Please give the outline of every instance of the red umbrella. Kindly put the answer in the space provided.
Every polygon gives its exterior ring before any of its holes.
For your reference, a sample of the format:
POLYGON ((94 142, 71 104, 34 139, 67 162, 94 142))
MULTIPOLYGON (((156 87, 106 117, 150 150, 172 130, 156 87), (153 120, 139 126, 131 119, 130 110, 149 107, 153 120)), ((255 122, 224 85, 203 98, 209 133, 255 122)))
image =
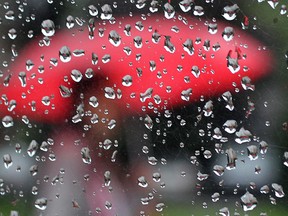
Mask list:
MULTIPOLYGON (((218 95, 228 90, 232 92, 237 88, 241 88, 241 80, 255 81, 271 71, 272 59, 270 52, 263 48, 263 44, 239 28, 223 22, 211 23, 204 22, 199 19, 179 17, 171 19, 152 15, 143 19, 138 16, 119 18, 112 24, 108 21, 95 22, 95 26, 74 28, 69 30, 56 30, 55 35, 50 37, 50 41, 38 37, 24 48, 4 77, 4 84, 1 88, 2 101, 0 105, 1 113, 7 115, 20 117, 25 115, 32 120, 50 122, 58 122, 65 119, 75 113, 73 107, 76 98, 79 103, 79 93, 84 93, 85 99, 92 96, 98 97, 100 93, 107 98, 107 103, 112 103, 116 105, 126 113, 136 112, 141 113, 144 106, 146 111, 161 110, 174 106, 184 105, 193 101, 198 100, 200 96, 208 97, 218 95)), ((95 97, 90 100, 92 106, 98 106, 95 97)))

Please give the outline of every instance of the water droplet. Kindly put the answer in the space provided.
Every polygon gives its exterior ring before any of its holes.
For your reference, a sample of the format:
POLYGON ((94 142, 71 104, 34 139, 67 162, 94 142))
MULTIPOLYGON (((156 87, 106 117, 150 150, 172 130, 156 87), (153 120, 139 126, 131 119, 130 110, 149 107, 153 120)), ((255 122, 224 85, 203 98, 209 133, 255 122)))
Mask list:
POLYGON ((144 93, 140 93, 140 100, 141 102, 145 102, 147 99, 152 97, 153 89, 154 88, 148 88, 144 93))
POLYGON ((83 147, 81 150, 82 159, 84 163, 89 164, 91 164, 91 160, 92 162, 90 154, 90 149, 87 147, 83 147))
POLYGON ((133 40, 134 42, 134 46, 137 48, 141 48, 143 46, 142 39, 140 36, 136 36, 136 38, 135 36, 133 40))
POLYGON ((234 36, 234 29, 231 27, 225 27, 224 31, 222 32, 222 36, 225 41, 227 41, 227 42, 232 40, 234 36))
MULTIPOLYGON (((216 34, 218 30, 217 23, 209 23, 208 26, 208 32, 211 34, 216 34)), ((216 51, 215 48, 215 46, 213 50, 216 51)))
POLYGON ((154 166, 157 165, 158 161, 154 156, 150 156, 152 157, 148 157, 148 162, 149 164, 154 166))
POLYGON ((114 89, 110 87, 105 87, 104 91, 105 93, 105 97, 108 99, 115 99, 116 97, 116 95, 114 89))
POLYGON ((226 169, 230 170, 235 169, 236 165, 237 156, 235 151, 231 148, 230 148, 226 150, 227 160, 227 164, 226 169))
POLYGON ((17 100, 10 100, 7 108, 9 112, 11 112, 15 109, 17 104, 16 101, 17 100))
POLYGON ((110 139, 105 139, 103 143, 103 147, 105 150, 109 150, 112 146, 113 143, 112 142, 110 139))
POLYGON ((199 70, 198 66, 192 66, 191 71, 192 74, 197 78, 199 78, 200 74, 200 70, 199 70))
POLYGON ((97 53, 96 55, 93 51, 92 53, 92 64, 95 65, 98 63, 98 58, 97 53))
POLYGON ((191 39, 187 39, 183 44, 183 48, 185 52, 186 51, 189 55, 193 55, 194 54, 194 50, 193 41, 191 39))
POLYGON ((14 40, 17 36, 17 31, 13 28, 12 28, 8 31, 8 35, 11 40, 14 40))
POLYGON ((75 20, 73 16, 69 15, 68 15, 66 19, 66 27, 69 29, 73 28, 75 24, 75 20))
POLYGON ((43 105, 48 106, 50 105, 50 97, 48 96, 44 96, 41 101, 43 105))
POLYGON ((99 119, 98 115, 97 114, 93 114, 93 115, 90 120, 91 123, 94 124, 98 123, 99 119))
POLYGON ((137 21, 135 24, 135 28, 140 31, 143 31, 144 27, 144 26, 141 21, 137 21))
POLYGON ((209 176, 208 174, 204 174, 199 171, 198 171, 197 175, 197 179, 200 181, 202 181, 206 180, 209 176))
POLYGON ((60 93, 63 98, 67 98, 71 96, 72 92, 73 91, 68 88, 68 87, 61 85, 59 87, 60 93))
POLYGON ((121 43, 121 38, 119 34, 114 30, 110 31, 108 38, 109 42, 116 47, 118 47, 121 43))
POLYGON ((48 19, 46 20, 44 20, 41 24, 41 31, 44 36, 50 37, 54 35, 55 33, 55 26, 53 21, 48 19))
POLYGON ((171 37, 169 36, 165 36, 164 46, 165 50, 171 53, 174 53, 176 49, 175 47, 170 40, 171 40, 171 37))
POLYGON ((102 10, 100 17, 102 20, 110 20, 112 17, 112 9, 110 5, 108 4, 104 4, 101 8, 101 12, 102 10))
POLYGON ((236 139, 235 137, 235 141, 240 144, 247 142, 250 142, 251 141, 250 137, 252 136, 251 132, 247 130, 242 127, 239 131, 235 133, 237 137, 236 139))
POLYGON ((252 210, 256 207, 258 202, 257 203, 257 199, 254 197, 255 196, 247 191, 242 197, 241 195, 241 203, 244 211, 248 211, 252 210))
POLYGON ((219 211, 219 214, 222 216, 230 216, 230 213, 228 208, 227 207, 223 207, 225 208, 221 208, 219 211))
POLYGON ((205 150, 203 153, 204 158, 209 159, 212 157, 212 154, 210 150, 205 150))
POLYGON ((187 90, 183 90, 181 93, 181 99, 185 101, 189 101, 190 99, 191 94, 192 96, 192 88, 188 88, 187 90))
POLYGON ((105 54, 102 58, 102 62, 105 64, 110 62, 111 58, 111 55, 109 54, 105 54))
POLYGON ((276 183, 272 183, 272 188, 274 189, 275 195, 276 197, 281 198, 285 196, 285 194, 283 190, 283 187, 280 185, 276 183))
POLYGON ((287 6, 285 5, 281 5, 280 13, 281 15, 285 15, 287 12, 287 6))
POLYGON ((91 96, 89 99, 89 105, 90 105, 94 108, 98 107, 99 103, 97 98, 95 96, 91 96))
POLYGON ((258 157, 258 149, 256 145, 251 145, 247 147, 248 155, 249 159, 252 160, 256 160, 258 157))
POLYGON ((154 172, 156 173, 153 173, 152 177, 155 182, 160 182, 161 178, 161 174, 158 172, 154 172))
POLYGON ((149 185, 148 184, 144 176, 140 176, 138 179, 138 185, 141 187, 145 188, 149 185))
POLYGON ((255 86, 251 83, 251 79, 247 76, 244 76, 241 80, 241 84, 244 90, 249 90, 253 91, 255 90, 255 86))
POLYGON ((181 9, 183 12, 187 12, 191 10, 194 2, 193 0, 181 0, 183 1, 179 2, 179 5, 181 9))
POLYGON ((12 20, 12 22, 15 18, 15 16, 14 11, 10 10, 5 13, 5 18, 8 20, 12 20))
POLYGON ((160 212, 163 211, 163 210, 165 206, 165 204, 163 203, 158 203, 158 205, 157 203, 155 207, 156 211, 160 212))
POLYGON ((234 120, 227 120, 224 124, 223 126, 225 131, 226 131, 226 132, 231 134, 236 132, 237 124, 238 123, 234 120))
POLYGON ((107 188, 110 184, 111 182, 111 172, 109 171, 105 171, 104 176, 104 184, 107 188))
POLYGON ((220 194, 217 192, 216 192, 212 195, 211 196, 213 202, 217 202, 220 198, 220 194))
POLYGON ((194 15, 197 16, 203 16, 204 14, 204 8, 201 6, 195 6, 193 12, 194 15))
POLYGON ((234 4, 230 6, 225 6, 223 9, 223 13, 222 15, 225 19, 230 21, 235 19, 236 17, 236 13, 238 12, 239 8, 237 4, 234 4))
POLYGON ((80 57, 85 55, 85 50, 81 49, 76 49, 73 51, 73 55, 76 57, 80 57))
POLYGON ((265 185, 260 188, 260 192, 263 194, 268 194, 270 190, 268 185, 265 185))
POLYGON ((144 118, 144 123, 147 129, 152 130, 153 126, 153 121, 149 115, 146 115, 145 120, 144 118))
POLYGON ((41 210, 45 210, 47 208, 47 204, 48 202, 47 198, 40 198, 36 200, 34 205, 35 205, 36 208, 41 210))
POLYGON ((71 53, 70 49, 66 46, 63 46, 59 51, 59 56, 61 61, 65 63, 70 61, 71 59, 71 53))
POLYGON ((152 42, 157 44, 157 42, 158 44, 161 38, 161 35, 156 31, 152 34, 152 42))
POLYGON ((29 170, 31 175, 32 176, 36 176, 38 172, 38 165, 32 165, 29 170))
POLYGON ((4 116, 2 119, 2 123, 4 127, 9 128, 7 127, 12 127, 14 124, 13 118, 12 117, 7 115, 8 116, 4 116))
POLYGON ((12 158, 10 154, 7 154, 3 155, 4 168, 5 167, 7 169, 12 166, 13 163, 12 158))
POLYGON ((122 79, 122 85, 126 87, 128 87, 132 85, 132 76, 128 75, 125 75, 122 79))
POLYGON ((164 15, 166 19, 171 19, 173 18, 175 14, 175 10, 171 4, 169 3, 165 3, 164 6, 164 15))
POLYGON ((74 80, 72 81, 79 82, 81 81, 83 76, 81 72, 79 70, 75 69, 74 68, 71 72, 71 78, 74 80))
POLYGON ((116 127, 116 120, 112 119, 108 122, 107 128, 108 126, 108 129, 112 130, 112 129, 116 127))
POLYGON ((267 2, 274 10, 279 3, 279 0, 268 0, 267 2))
POLYGON ((95 7, 97 6, 91 5, 88 6, 89 12, 90 15, 95 17, 96 16, 98 15, 98 9, 95 7))
POLYGON ((38 147, 39 147, 37 142, 34 140, 32 140, 29 145, 27 149, 27 154, 31 157, 33 157, 36 153, 38 149, 38 147))

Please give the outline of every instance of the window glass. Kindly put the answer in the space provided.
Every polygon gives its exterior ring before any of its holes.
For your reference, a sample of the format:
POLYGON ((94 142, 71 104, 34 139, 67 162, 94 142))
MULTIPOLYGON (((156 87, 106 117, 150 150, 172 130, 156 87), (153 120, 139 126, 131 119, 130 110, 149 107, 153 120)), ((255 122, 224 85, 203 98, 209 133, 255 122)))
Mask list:
POLYGON ((167 1, 155 0, 104 1, 74 0, 55 1, 16 0, 0 2, 0 46, 0 158, 0 215, 128 215, 262 215, 285 215, 287 208, 287 170, 288 162, 287 77, 288 59, 287 2, 275 0, 242 1, 198 0, 167 1))

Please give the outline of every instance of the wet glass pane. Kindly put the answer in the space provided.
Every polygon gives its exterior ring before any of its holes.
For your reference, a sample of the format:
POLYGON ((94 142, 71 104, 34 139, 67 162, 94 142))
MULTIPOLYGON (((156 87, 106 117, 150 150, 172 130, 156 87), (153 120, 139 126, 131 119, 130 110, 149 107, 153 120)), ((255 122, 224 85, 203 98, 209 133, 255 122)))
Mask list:
POLYGON ((0 120, 0 158, 0 216, 37 215, 127 215, 223 215, 286 215, 287 209, 288 125, 287 121, 288 57, 287 2, 275 0, 244 1, 198 0, 167 1, 155 0, 104 1, 72 0, 55 1, 16 0, 0 2, 0 120))

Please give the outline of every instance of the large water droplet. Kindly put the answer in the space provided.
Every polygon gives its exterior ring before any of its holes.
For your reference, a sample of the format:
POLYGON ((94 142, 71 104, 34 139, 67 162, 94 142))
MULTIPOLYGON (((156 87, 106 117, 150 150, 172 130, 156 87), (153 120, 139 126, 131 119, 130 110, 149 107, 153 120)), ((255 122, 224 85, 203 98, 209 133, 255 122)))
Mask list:
POLYGON ((112 142, 110 139, 105 139, 103 143, 103 147, 105 150, 109 150, 112 146, 113 143, 112 142))
POLYGON ((32 165, 29 170, 31 175, 32 176, 33 176, 37 175, 38 171, 38 165, 32 165))
POLYGON ((33 157, 36 153, 38 149, 38 147, 39 147, 37 142, 35 141, 37 140, 32 140, 29 145, 27 149, 27 154, 31 157, 33 157))
POLYGON ((283 187, 280 185, 276 183, 272 183, 272 188, 274 189, 275 195, 276 197, 281 198, 285 196, 285 194, 283 190, 283 187))
POLYGON ((148 184, 144 176, 142 176, 138 178, 138 185, 145 188, 149 185, 148 184))
POLYGON ((89 14, 92 16, 97 16, 98 14, 98 9, 95 7, 97 6, 91 5, 88 6, 89 12, 89 14))
POLYGON ((48 19, 46 20, 44 20, 41 24, 41 31, 44 36, 50 37, 54 35, 55 33, 55 26, 53 21, 48 19))
POLYGON ((104 88, 105 96, 107 99, 115 99, 116 97, 116 95, 114 89, 110 87, 106 87, 104 88))
POLYGON ((118 47, 121 43, 121 38, 119 34, 114 30, 110 31, 108 38, 110 43, 115 46, 118 47))
POLYGON ((48 202, 47 198, 40 198, 36 200, 34 206, 35 204, 35 207, 41 210, 45 210, 47 208, 47 204, 48 202))
POLYGON ((236 133, 237 138, 235 138, 235 141, 240 144, 247 142, 250 142, 251 140, 250 138, 252 135, 250 131, 246 130, 243 127, 237 132, 236 133))
POLYGON ((74 80, 72 81, 79 82, 81 81, 83 76, 81 72, 79 70, 75 69, 74 68, 71 72, 71 78, 74 80))
POLYGON ((222 36, 225 41, 231 41, 233 39, 234 35, 234 29, 231 27, 225 27, 224 31, 222 32, 222 36))
POLYGON ((203 109, 204 115, 205 116, 207 117, 212 115, 213 111, 213 103, 210 99, 207 103, 206 101, 206 104, 205 104, 203 109))
POLYGON ((71 96, 72 92, 73 91, 68 88, 68 87, 61 85, 59 87, 60 93, 63 98, 67 98, 71 96))
POLYGON ((193 41, 191 39, 187 39, 183 44, 183 48, 189 55, 193 55, 194 54, 194 50, 193 41))
POLYGON ((237 124, 238 123, 234 120, 227 120, 223 125, 224 129, 226 132, 231 134, 236 132, 237 124))
POLYGON ((227 164, 226 169, 231 170, 231 169, 235 169, 236 165, 237 156, 235 151, 231 148, 230 148, 226 150, 227 160, 227 164))
POLYGON ((247 147, 248 155, 249 159, 252 160, 256 160, 258 157, 258 149, 256 145, 251 145, 247 147))
POLYGON ((59 56, 61 61, 65 63, 70 61, 71 59, 71 53, 70 49, 66 46, 63 46, 59 51, 59 56))
POLYGON ((179 2, 179 5, 181 9, 183 12, 187 12, 191 10, 194 2, 193 0, 181 0, 183 1, 179 2))
POLYGON ((12 166, 13 163, 12 158, 10 154, 6 154, 4 155, 3 156, 3 160, 5 168, 7 169, 12 166))
POLYGON ((204 14, 204 8, 201 6, 197 6, 197 4, 194 8, 193 13, 195 16, 203 16, 204 14))
POLYGON ((242 197, 241 195, 241 203, 244 211, 248 211, 252 210, 256 207, 258 202, 257 203, 257 199, 254 197, 255 196, 247 191, 242 197))
POLYGON ((164 15, 166 19, 171 19, 173 18, 175 14, 175 10, 171 4, 169 3, 165 3, 164 6, 164 15))
POLYGON ((230 213, 228 208, 227 207, 223 207, 225 208, 221 208, 219 211, 219 214, 222 216, 230 216, 230 213))
POLYGON ((73 28, 75 24, 75 20, 73 16, 69 15, 68 17, 67 15, 66 22, 66 27, 69 29, 73 28))
POLYGON ((254 91, 255 89, 255 84, 254 86, 251 82, 251 80, 248 76, 244 76, 241 80, 241 84, 244 90, 249 90, 254 91))
POLYGON ((136 36, 136 38, 135 36, 133 40, 134 42, 134 46, 137 48, 141 48, 143 46, 142 39, 140 36, 136 36))
POLYGON ((7 115, 8 116, 4 116, 2 119, 2 123, 4 127, 9 128, 7 127, 12 127, 14 124, 13 118, 12 117, 7 115))
POLYGON ((174 53, 176 49, 174 45, 170 40, 171 40, 171 37, 169 36, 165 36, 164 46, 165 50, 171 53, 174 53))
POLYGON ((89 164, 91 164, 91 160, 92 162, 90 154, 90 149, 87 147, 83 147, 81 150, 82 159, 84 163, 89 164))
POLYGON ((104 4, 101 8, 102 11, 100 17, 102 20, 110 20, 112 17, 112 9, 110 5, 108 4, 104 4))
POLYGON ((236 18, 236 14, 239 9, 238 5, 236 4, 234 4, 230 6, 225 6, 223 9, 223 14, 222 14, 225 19, 230 21, 235 19, 236 18))
POLYGON ((147 129, 148 128, 150 130, 152 130, 153 126, 153 121, 149 115, 146 115, 145 120, 144 118, 144 123, 147 129))
POLYGON ((144 93, 140 93, 140 100, 141 102, 145 102, 147 99, 152 97, 153 89, 154 88, 148 88, 144 93))

